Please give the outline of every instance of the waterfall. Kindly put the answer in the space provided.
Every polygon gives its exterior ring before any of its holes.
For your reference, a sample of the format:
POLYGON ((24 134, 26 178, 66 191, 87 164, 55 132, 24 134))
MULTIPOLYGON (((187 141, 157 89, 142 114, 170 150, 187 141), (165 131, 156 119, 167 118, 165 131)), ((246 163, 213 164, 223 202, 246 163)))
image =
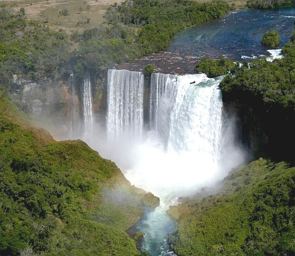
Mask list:
MULTIPOLYGON (((114 159, 131 183, 158 196, 168 204, 179 197, 189 195, 203 186, 207 186, 225 177, 230 168, 224 168, 224 161, 221 162, 221 156, 225 153, 221 144, 223 138, 233 135, 222 134, 223 125, 223 106, 219 84, 223 78, 208 78, 205 74, 183 75, 172 75, 156 73, 152 75, 149 93, 148 102, 144 102, 144 79, 142 73, 123 70, 113 70, 108 70, 108 94, 107 133, 109 138, 121 139, 119 143, 114 143, 116 150, 120 147, 120 158, 114 159), (143 120, 148 120, 151 133, 146 133, 139 141, 137 136, 143 134, 143 120), (143 117, 144 106, 149 106, 149 119, 143 117), (127 136, 127 140, 123 140, 126 134, 132 136, 127 136)), ((241 163, 243 159, 238 148, 233 145, 231 148, 235 148, 238 156, 234 158, 231 164, 231 168, 241 163)), ((117 151, 112 151, 109 158, 112 158, 112 153, 117 151)))
POLYGON ((202 186, 215 181, 225 174, 220 171, 219 159, 220 160, 222 125, 222 107, 223 107, 219 85, 222 79, 209 79, 205 74, 187 75, 179 76, 175 75, 153 74, 151 79, 150 102, 150 122, 153 131, 157 133, 160 140, 154 141, 147 137, 146 142, 140 145, 136 148, 134 157, 137 161, 134 167, 126 171, 126 176, 133 184, 153 193, 158 196, 163 200, 167 202, 174 199, 179 196, 185 196, 197 190, 202 186), (160 143, 163 148, 158 148, 160 143))
POLYGON ((220 148, 222 125, 222 101, 220 91, 218 87, 221 80, 219 79, 209 79, 203 74, 198 75, 187 75, 178 78, 178 90, 171 116, 170 132, 169 136, 168 147, 178 151, 188 151, 204 155, 211 158, 215 163, 218 159, 220 148))
POLYGON ((72 118, 71 119, 70 133, 69 138, 72 139, 74 138, 75 130, 75 100, 76 93, 73 79, 74 75, 72 72, 70 75, 69 83, 70 82, 71 93, 71 97, 72 101, 71 104, 72 104, 71 113, 72 118))
POLYGON ((156 73, 151 75, 149 120, 151 130, 157 134, 156 138, 147 136, 146 140, 135 149, 132 157, 136 160, 136 164, 124 173, 131 183, 160 197, 162 205, 153 211, 148 213, 139 225, 139 230, 145 234, 142 246, 143 250, 154 256, 173 256, 177 255, 171 250, 167 237, 175 231, 175 225, 166 213, 166 209, 180 197, 188 196, 196 192, 204 186, 210 185, 224 177, 225 173, 220 166, 222 123, 222 110, 223 106, 219 86, 221 79, 209 79, 205 74, 189 75, 180 76, 156 73))
POLYGON ((170 150, 185 151, 191 151, 209 155, 215 163, 218 158, 222 125, 222 103, 220 91, 218 88, 221 79, 209 79, 205 74, 179 76, 162 74, 157 73, 152 75, 151 83, 150 104, 150 120, 151 126, 165 142, 170 150))
POLYGON ((107 88, 108 98, 107 125, 107 134, 110 139, 118 138, 124 135, 135 137, 141 137, 143 130, 143 110, 144 88, 144 78, 143 73, 124 70, 118 70, 112 69, 108 71, 108 84, 107 88))
MULTIPOLYGON (((166 212, 170 205, 177 202, 178 198, 191 195, 204 187, 212 185, 225 177, 230 168, 223 168, 221 161, 221 140, 226 136, 222 134, 223 122, 222 113, 223 107, 219 85, 223 78, 210 79, 205 74, 187 75, 173 75, 156 73, 151 75, 150 90, 144 88, 144 77, 142 73, 123 70, 110 69, 108 73, 107 94, 108 92, 107 127, 108 141, 111 146, 109 157, 116 162, 123 171, 126 178, 134 185, 161 198, 161 205, 153 211, 147 212, 137 227, 139 231, 145 233, 142 245, 142 249, 154 256, 175 256, 169 245, 167 237, 175 231, 175 224, 166 212), (142 137, 144 127, 149 129, 142 137), (144 97, 144 94, 149 92, 149 97, 144 97), (144 120, 148 121, 148 125, 144 125, 144 120), (144 118, 144 113, 149 116, 144 118), (148 107, 148 111, 143 111, 148 107)), ((235 165, 241 163, 235 161, 235 165)))
POLYGON ((67 139, 72 139, 70 140, 77 139, 78 139, 81 133, 80 114, 79 100, 78 97, 74 82, 74 75, 72 72, 70 75, 69 84, 70 82, 71 96, 71 119, 69 135, 68 135, 67 139))
POLYGON ((168 74, 154 73, 151 77, 150 102, 150 112, 149 110, 150 118, 150 128, 156 131, 159 136, 163 141, 166 145, 169 135, 170 125, 170 114, 172 109, 173 109, 177 92, 177 76, 168 74))
POLYGON ((92 92, 91 81, 89 77, 88 77, 84 79, 83 84, 83 109, 84 129, 84 137, 87 138, 93 134, 94 123, 93 112, 92 96, 92 92))

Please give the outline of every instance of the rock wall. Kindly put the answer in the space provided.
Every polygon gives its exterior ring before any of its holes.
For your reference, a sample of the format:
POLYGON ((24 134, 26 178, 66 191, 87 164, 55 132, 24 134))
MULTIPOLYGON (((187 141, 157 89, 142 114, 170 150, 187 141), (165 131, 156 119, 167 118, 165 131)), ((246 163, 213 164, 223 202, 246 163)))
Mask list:
POLYGON ((294 154, 292 149, 294 145, 295 118, 293 109, 285 108, 281 105, 275 104, 271 106, 264 103, 249 93, 240 91, 237 93, 231 93, 223 92, 223 98, 225 110, 228 113, 234 113, 237 117, 237 124, 239 135, 243 143, 253 155, 254 158, 263 157, 270 158, 275 161, 287 161, 294 164, 294 154))

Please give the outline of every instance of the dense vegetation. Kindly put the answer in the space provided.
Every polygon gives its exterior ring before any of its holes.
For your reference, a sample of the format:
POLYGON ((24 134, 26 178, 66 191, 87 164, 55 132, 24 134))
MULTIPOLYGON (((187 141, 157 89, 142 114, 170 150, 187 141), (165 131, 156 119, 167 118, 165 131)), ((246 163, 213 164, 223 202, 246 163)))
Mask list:
POLYGON ((218 59, 216 59, 204 58, 197 62, 196 69, 197 72, 201 72, 207 74, 207 76, 211 78, 214 77, 225 75, 228 73, 234 73, 237 68, 237 64, 232 61, 232 60, 224 58, 218 59))
POLYGON ((129 0, 118 6, 114 6, 108 11, 107 19, 110 24, 122 23, 139 29, 136 41, 140 46, 141 54, 148 54, 166 49, 168 47, 171 40, 176 33, 188 27, 198 25, 223 16, 229 11, 229 6, 224 2, 220 1, 216 1, 205 3, 198 3, 194 1, 186 0, 155 0, 151 1, 133 0, 129 0))
POLYGON ((31 128, 21 118, 17 118, 18 113, 1 92, 0 101, 0 255, 75 255, 121 255, 139 255, 134 242, 129 238, 125 231, 137 221, 143 210, 143 205, 148 203, 155 204, 152 196, 147 196, 142 192, 130 187, 116 166, 111 162, 103 159, 94 151, 81 141, 55 142, 46 132, 31 128))
POLYGON ((237 70, 235 75, 228 75, 221 84, 225 106, 235 110, 240 121, 239 126, 241 129, 241 135, 245 142, 253 151, 255 156, 259 156, 263 155, 271 158, 275 160, 284 160, 294 162, 294 156, 291 150, 293 133, 295 129, 295 95, 294 90, 295 76, 294 72, 295 56, 295 44, 291 42, 284 49, 284 53, 285 57, 281 60, 277 60, 272 63, 262 59, 251 62, 251 69, 245 66, 237 70))
POLYGON ((295 6, 295 1, 293 0, 249 0, 247 1, 247 5, 249 8, 266 9, 271 9, 285 7, 290 7, 295 6))
POLYGON ((52 78, 59 75, 64 68, 68 57, 69 42, 68 44, 67 36, 64 33, 51 31, 48 27, 38 22, 30 21, 25 18, 25 14, 23 9, 16 13, 6 9, 2 8, 0 10, 0 82, 5 83, 12 79, 12 74, 20 74, 29 78, 30 79, 45 79, 48 77, 52 78))
POLYGON ((203 199, 195 200, 189 200, 171 212, 178 216, 179 229, 174 239, 173 243, 176 254, 180 256, 199 255, 197 256, 230 255, 267 255, 290 256, 295 254, 295 195, 295 168, 289 168, 285 163, 274 164, 268 161, 261 159, 250 164, 226 178, 223 184, 223 190, 218 195, 204 196, 203 199))
POLYGON ((276 31, 269 31, 264 34, 261 42, 263 46, 270 48, 278 48, 280 44, 280 36, 278 32, 276 31))

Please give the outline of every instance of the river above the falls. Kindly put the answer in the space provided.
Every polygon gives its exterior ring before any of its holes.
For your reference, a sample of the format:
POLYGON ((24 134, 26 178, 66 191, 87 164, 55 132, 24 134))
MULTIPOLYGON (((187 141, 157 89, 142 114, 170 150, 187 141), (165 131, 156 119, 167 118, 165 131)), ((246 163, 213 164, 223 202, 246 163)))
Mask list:
POLYGON ((267 50, 269 50, 261 45, 261 40, 265 32, 271 30, 275 30, 279 32, 281 37, 281 47, 288 42, 294 28, 295 16, 295 8, 285 8, 287 9, 269 10, 243 10, 234 12, 222 19, 200 26, 188 29, 176 35, 170 46, 169 51, 182 55, 191 55, 199 58, 207 56, 212 57, 219 57, 223 55, 237 60, 253 56, 268 55, 267 50))

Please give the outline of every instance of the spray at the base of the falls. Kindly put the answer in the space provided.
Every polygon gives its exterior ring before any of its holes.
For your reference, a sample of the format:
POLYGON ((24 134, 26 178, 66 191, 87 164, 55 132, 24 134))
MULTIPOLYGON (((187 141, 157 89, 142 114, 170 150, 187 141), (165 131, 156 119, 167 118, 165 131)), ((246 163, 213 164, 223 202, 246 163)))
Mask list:
POLYGON ((108 71, 108 85, 107 89, 108 97, 107 126, 107 134, 110 139, 115 139, 124 136, 141 137, 143 130, 143 109, 144 87, 144 78, 143 73, 124 70, 118 70, 112 69, 108 71))
POLYGON ((84 127, 83 136, 86 140, 93 135, 94 123, 93 111, 92 94, 92 89, 90 77, 85 77, 83 83, 83 113, 84 127))
POLYGON ((150 87, 149 108, 149 122, 150 131, 143 132, 144 86, 142 73, 123 70, 110 70, 108 74, 108 99, 107 130, 108 136, 112 139, 127 133, 144 135, 144 142, 134 136, 129 140, 131 149, 126 147, 125 152, 130 150, 133 159, 128 168, 118 162, 127 177, 133 184, 153 193, 167 203, 177 197, 184 196, 200 188, 213 182, 221 176, 219 165, 221 144, 222 122, 222 101, 219 86, 221 79, 210 79, 204 74, 178 76, 176 75, 152 74, 150 87))

